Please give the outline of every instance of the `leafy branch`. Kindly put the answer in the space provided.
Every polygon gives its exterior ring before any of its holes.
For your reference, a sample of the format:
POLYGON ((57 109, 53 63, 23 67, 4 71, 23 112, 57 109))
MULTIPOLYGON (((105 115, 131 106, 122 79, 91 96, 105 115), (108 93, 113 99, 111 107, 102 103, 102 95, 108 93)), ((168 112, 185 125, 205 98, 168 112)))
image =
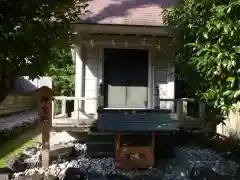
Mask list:
POLYGON ((179 75, 186 83, 191 94, 200 98, 207 102, 209 106, 219 111, 223 116, 227 116, 231 108, 233 103, 240 100, 240 16, 240 0, 180 0, 177 5, 166 10, 165 14, 166 18, 166 23, 173 31, 173 44, 176 50, 176 56, 173 65, 182 71, 179 75))

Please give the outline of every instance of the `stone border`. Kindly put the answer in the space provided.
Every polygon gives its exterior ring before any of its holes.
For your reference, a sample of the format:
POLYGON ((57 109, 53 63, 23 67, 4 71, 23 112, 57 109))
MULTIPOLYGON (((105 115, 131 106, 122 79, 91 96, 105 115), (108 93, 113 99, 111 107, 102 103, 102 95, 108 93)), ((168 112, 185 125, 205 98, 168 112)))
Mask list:
POLYGON ((0 131, 0 146, 4 145, 4 141, 5 142, 9 140, 13 139, 22 134, 32 129, 36 128, 38 123, 38 119, 36 118, 34 118, 34 120, 30 122, 31 121, 27 122, 23 122, 22 124, 14 126, 10 129, 11 128, 6 128, 0 131))

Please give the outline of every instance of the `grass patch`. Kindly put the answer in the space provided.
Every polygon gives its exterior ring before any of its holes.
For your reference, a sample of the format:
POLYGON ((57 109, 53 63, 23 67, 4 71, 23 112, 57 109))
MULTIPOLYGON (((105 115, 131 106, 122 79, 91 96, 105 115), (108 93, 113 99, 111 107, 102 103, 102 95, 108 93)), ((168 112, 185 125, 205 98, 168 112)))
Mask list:
POLYGON ((9 161, 18 157, 24 149, 30 146, 35 142, 39 141, 39 134, 38 130, 31 130, 21 135, 15 139, 9 140, 8 141, 4 143, 2 147, 0 147, 0 167, 5 167, 9 161))

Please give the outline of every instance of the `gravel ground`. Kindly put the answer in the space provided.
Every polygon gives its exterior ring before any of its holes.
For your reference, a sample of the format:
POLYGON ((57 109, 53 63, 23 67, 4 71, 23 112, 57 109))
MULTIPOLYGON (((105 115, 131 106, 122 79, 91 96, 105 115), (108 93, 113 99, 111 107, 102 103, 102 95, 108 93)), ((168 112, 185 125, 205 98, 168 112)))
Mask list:
MULTIPOLYGON (((55 142, 62 146, 72 146, 72 152, 67 156, 63 156, 57 160, 54 161, 49 168, 48 173, 53 177, 65 180, 86 179, 93 180, 134 179, 147 179, 152 180, 156 179, 167 180, 229 180, 240 180, 239 171, 239 165, 235 162, 226 159, 220 154, 208 149, 190 146, 178 146, 174 148, 174 157, 170 159, 160 159, 156 166, 156 167, 145 170, 119 171, 115 169, 115 162, 113 158, 90 158, 86 156, 87 144, 74 143, 72 139, 65 133, 55 134, 56 139, 55 142), (65 142, 61 142, 59 136, 65 142), (78 174, 80 177, 76 178, 78 174)), ((12 179, 19 180, 25 176, 29 176, 37 173, 42 175, 43 170, 40 166, 39 159, 41 155, 40 151, 41 147, 41 143, 36 143, 32 147, 25 150, 22 155, 13 167, 17 172, 13 175, 12 179)))

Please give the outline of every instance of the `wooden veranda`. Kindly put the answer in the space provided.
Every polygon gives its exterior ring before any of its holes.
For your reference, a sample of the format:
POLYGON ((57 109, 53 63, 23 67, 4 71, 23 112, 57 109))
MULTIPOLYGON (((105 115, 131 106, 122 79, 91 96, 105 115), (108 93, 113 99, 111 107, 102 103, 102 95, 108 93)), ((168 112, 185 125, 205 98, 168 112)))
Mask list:
MULTIPOLYGON (((160 99, 161 102, 170 102, 174 104, 173 109, 144 109, 140 110, 146 114, 152 113, 156 113, 161 115, 164 114, 165 119, 162 120, 163 116, 159 116, 153 120, 148 119, 151 124, 151 131, 161 131, 160 124, 163 129, 173 129, 177 130, 179 128, 184 128, 190 130, 195 129, 199 129, 202 124, 202 120, 205 115, 205 108, 204 103, 198 101, 198 107, 199 109, 195 116, 190 116, 188 113, 188 105, 196 101, 190 98, 184 98, 180 99, 160 99)), ((61 96, 57 96, 53 98, 55 99, 53 102, 52 127, 56 129, 62 129, 72 131, 89 131, 91 127, 98 127, 99 125, 98 118, 98 114, 89 114, 82 111, 81 109, 77 108, 77 113, 75 113, 75 116, 68 116, 66 109, 66 101, 77 101, 77 105, 84 101, 97 101, 97 98, 81 98, 61 96), (59 113, 54 112, 54 108, 56 104, 56 102, 60 102, 61 107, 59 113)), ((103 109, 102 113, 103 112, 113 112, 121 111, 121 109, 103 109)), ((139 111, 138 109, 133 109, 129 110, 124 110, 129 113, 133 113, 139 111)), ((140 123, 136 120, 131 122, 129 121, 127 122, 123 120, 122 123, 140 123)))

